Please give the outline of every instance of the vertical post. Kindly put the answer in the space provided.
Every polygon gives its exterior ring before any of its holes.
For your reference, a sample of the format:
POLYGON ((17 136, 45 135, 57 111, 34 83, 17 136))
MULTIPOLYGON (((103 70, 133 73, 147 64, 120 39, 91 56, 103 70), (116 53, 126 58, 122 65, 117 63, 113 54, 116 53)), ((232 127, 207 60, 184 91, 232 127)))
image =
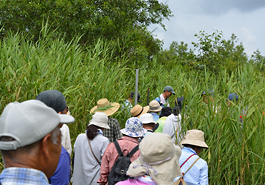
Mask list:
POLYGON ((135 94, 134 92, 135 98, 135 106, 137 104, 138 90, 138 79, 139 73, 139 69, 136 69, 136 76, 135 89, 135 94))

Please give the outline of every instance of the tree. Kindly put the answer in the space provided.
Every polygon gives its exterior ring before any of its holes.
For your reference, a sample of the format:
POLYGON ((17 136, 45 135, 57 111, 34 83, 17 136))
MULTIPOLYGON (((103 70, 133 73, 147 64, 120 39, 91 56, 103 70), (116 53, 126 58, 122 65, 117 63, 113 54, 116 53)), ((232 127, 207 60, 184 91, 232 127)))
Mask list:
POLYGON ((165 27, 162 22, 163 19, 168 19, 172 14, 167 4, 162 3, 157 0, 112 0, 108 1, 102 0, 49 0, 44 1, 36 0, 2 0, 0 4, 0 21, 3 27, 1 31, 1 37, 3 38, 8 30, 17 31, 19 30, 25 32, 34 37, 37 42, 40 36, 40 32, 42 28, 43 22, 49 21, 49 25, 54 32, 55 37, 59 34, 65 36, 66 40, 70 40, 77 35, 82 35, 79 43, 86 44, 90 44, 99 38, 103 38, 108 40, 112 40, 132 38, 131 49, 135 50, 141 41, 136 39, 148 39, 142 41, 145 45, 145 50, 149 58, 151 54, 158 52, 160 47, 160 43, 156 41, 146 28, 151 24, 160 24, 164 29, 165 27), (154 47, 149 48, 149 45, 153 45, 154 47))
POLYGON ((248 61, 246 53, 244 52, 244 48, 242 43, 235 45, 238 41, 237 37, 233 33, 229 40, 223 39, 223 34, 217 30, 211 34, 208 34, 203 31, 200 31, 199 34, 195 34, 195 37, 197 37, 199 42, 197 43, 192 43, 195 49, 197 50, 198 54, 196 58, 198 65, 204 65, 211 72, 216 75, 218 74, 220 70, 225 69, 230 73, 239 67, 243 67, 241 66, 248 61))

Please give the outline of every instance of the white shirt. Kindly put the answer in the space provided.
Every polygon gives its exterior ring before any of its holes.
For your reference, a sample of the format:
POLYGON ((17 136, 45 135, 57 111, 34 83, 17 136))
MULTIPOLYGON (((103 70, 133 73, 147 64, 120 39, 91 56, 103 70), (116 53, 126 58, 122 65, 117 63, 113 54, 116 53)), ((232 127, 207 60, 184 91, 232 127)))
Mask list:
MULTIPOLYGON (((73 180, 73 185, 83 185, 87 184, 92 185, 98 185, 97 180, 99 179, 100 173, 100 166, 94 157, 91 151, 89 144, 88 139, 85 133, 81 133, 83 134, 79 134, 74 145, 74 149, 75 155, 74 159, 73 180)), ((93 152, 99 161, 101 161, 103 155, 109 142, 108 138, 104 137, 102 134, 98 134, 94 139, 90 141, 92 148, 93 152)))
POLYGON ((64 125, 60 128, 62 137, 61 140, 61 145, 66 149, 70 156, 71 156, 72 150, 70 135, 69 131, 69 127, 65 124, 62 124, 64 125))
POLYGON ((175 144, 176 138, 177 135, 177 141, 179 144, 183 137, 181 134, 181 116, 180 114, 176 116, 177 115, 172 114, 168 116, 165 122, 163 130, 162 134, 163 133, 165 133, 169 134, 174 144, 175 144))

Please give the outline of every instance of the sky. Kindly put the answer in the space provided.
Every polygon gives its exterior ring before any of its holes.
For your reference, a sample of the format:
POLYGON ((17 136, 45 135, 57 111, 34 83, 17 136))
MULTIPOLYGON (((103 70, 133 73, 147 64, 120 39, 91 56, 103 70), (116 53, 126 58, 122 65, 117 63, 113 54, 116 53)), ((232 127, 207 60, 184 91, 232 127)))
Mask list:
POLYGON ((163 24, 165 25, 167 32, 160 25, 153 25, 147 28, 152 31, 154 36, 164 42, 163 49, 169 49, 170 44, 174 41, 187 43, 189 48, 192 48, 192 42, 198 43, 198 39, 194 35, 199 33, 200 31, 204 31, 208 34, 212 34, 215 30, 222 31, 224 39, 229 40, 232 34, 236 35, 238 39, 238 43, 242 42, 246 53, 249 57, 258 49, 264 57, 265 55, 265 0, 198 0, 160 0, 160 2, 167 3, 174 16, 167 20, 163 20, 163 24))

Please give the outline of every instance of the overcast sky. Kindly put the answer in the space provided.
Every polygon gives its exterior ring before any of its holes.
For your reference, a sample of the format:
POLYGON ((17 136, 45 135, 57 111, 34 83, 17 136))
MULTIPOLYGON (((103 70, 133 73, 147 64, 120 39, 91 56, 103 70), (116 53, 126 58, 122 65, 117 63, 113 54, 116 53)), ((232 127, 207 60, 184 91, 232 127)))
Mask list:
POLYGON ((204 31, 209 34, 213 34, 214 30, 222 31, 223 35, 226 40, 230 39, 231 35, 234 33, 243 45, 248 56, 258 49, 264 57, 265 55, 265 0, 199 0, 159 0, 162 2, 166 2, 174 15, 170 20, 164 20, 163 23, 165 24, 167 31, 165 31, 160 26, 154 25, 149 27, 149 31, 154 31, 153 34, 158 38, 164 42, 164 49, 168 49, 173 40, 179 43, 183 41, 188 44, 189 47, 192 47, 191 42, 198 42, 197 38, 194 35, 200 31, 204 31))

